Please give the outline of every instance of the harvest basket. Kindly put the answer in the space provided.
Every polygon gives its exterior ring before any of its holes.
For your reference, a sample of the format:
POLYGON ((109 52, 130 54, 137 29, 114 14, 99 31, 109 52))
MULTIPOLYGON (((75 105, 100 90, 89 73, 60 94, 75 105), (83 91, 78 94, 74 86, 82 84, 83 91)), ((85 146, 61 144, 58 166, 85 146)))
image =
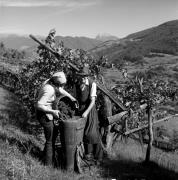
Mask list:
POLYGON ((78 116, 76 116, 71 119, 65 120, 66 121, 61 121, 60 126, 60 135, 62 148, 64 156, 63 159, 63 167, 67 170, 74 170, 75 158, 76 148, 82 141, 83 143, 83 138, 84 130, 86 122, 86 118, 82 118, 78 116))

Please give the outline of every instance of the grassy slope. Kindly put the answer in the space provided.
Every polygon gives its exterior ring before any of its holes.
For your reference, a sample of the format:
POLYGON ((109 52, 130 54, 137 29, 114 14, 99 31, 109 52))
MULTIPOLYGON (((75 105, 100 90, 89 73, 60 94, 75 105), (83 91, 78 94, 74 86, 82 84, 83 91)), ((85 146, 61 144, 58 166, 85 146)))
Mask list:
MULTIPOLYGON (((78 179, 83 177, 86 179, 96 179, 96 174, 97 168, 93 169, 93 175, 88 174, 84 175, 79 175, 71 172, 67 172, 60 170, 44 166, 41 162, 40 158, 42 158, 42 150, 44 146, 44 138, 41 133, 41 131, 35 133, 37 129, 32 129, 33 127, 27 119, 27 118, 23 112, 19 102, 12 94, 0 87, 0 148, 0 179, 45 179, 43 180, 50 179, 60 179, 58 180, 69 179, 69 180, 78 179), (25 123, 27 126, 20 126, 25 123), (29 131, 34 133, 29 135, 29 131)), ((35 125, 38 126, 38 123, 35 125)))
MULTIPOLYGON (((118 141, 115 145, 113 151, 110 156, 105 162, 101 168, 93 169, 94 175, 87 174, 80 176, 76 174, 46 167, 41 164, 39 157, 43 148, 44 139, 40 138, 34 134, 24 133, 24 126, 20 126, 25 123, 27 128, 28 127, 32 128, 32 125, 26 124, 26 117, 23 112, 23 109, 17 99, 13 95, 1 88, 0 91, 0 120, 1 118, 0 129, 0 179, 24 179, 95 179, 101 179, 114 178, 127 179, 131 177, 141 177, 149 179, 178 179, 177 172, 178 174, 178 165, 177 152, 169 153, 154 148, 151 154, 152 164, 145 167, 142 163, 145 157, 145 147, 140 146, 137 142, 129 141, 125 143, 118 141), (96 173, 100 173, 100 177, 96 177, 96 173), (21 127, 22 131, 19 127, 21 127)), ((175 56, 166 55, 165 57, 145 58, 145 60, 149 62, 143 66, 141 65, 134 66, 131 64, 128 65, 128 70, 131 74, 141 69, 155 68, 157 66, 164 65, 168 70, 168 72, 171 76, 175 73, 177 73, 177 57, 175 56)), ((110 69, 105 72, 106 80, 112 84, 113 86, 115 82, 122 79, 121 73, 115 69, 113 70, 110 69)), ((165 124, 170 130, 176 128, 174 123, 170 123, 165 124)), ((35 132, 35 130, 31 132, 35 132)))
POLYGON ((152 149, 151 154, 151 161, 149 165, 144 165, 143 161, 145 157, 146 150, 146 146, 142 146, 137 142, 133 140, 128 138, 128 139, 118 141, 114 146, 114 151, 109 160, 104 166, 106 171, 105 170, 105 175, 110 175, 110 177, 115 178, 113 177, 118 177, 118 179, 147 179, 152 180, 156 179, 165 180, 171 180, 175 179, 176 180, 178 177, 177 173, 178 171, 178 166, 177 168, 178 162, 177 153, 170 153, 164 152, 161 150, 154 148, 152 149))
MULTIPOLYGON (((93 174, 87 173, 84 175, 79 175, 71 172, 67 172, 52 168, 43 166, 39 158, 42 152, 43 147, 44 139, 29 133, 20 130, 18 122, 20 120, 19 116, 22 114, 22 110, 18 101, 12 94, 8 92, 1 88, 0 91, 0 109, 1 113, 0 134, 0 179, 53 179, 67 179, 71 180, 76 179, 105 179, 116 178, 123 179, 134 178, 157 179, 159 176, 159 179, 169 179, 176 180, 178 177, 175 172, 178 172, 178 158, 177 153, 167 153, 157 149, 153 149, 151 155, 152 163, 148 166, 144 166, 142 163, 145 157, 145 147, 140 145, 139 143, 129 139, 125 142, 119 141, 115 144, 113 150, 110 154, 109 158, 104 161, 103 165, 99 168, 92 168, 93 174), (19 107, 14 112, 14 108, 15 106, 19 107), (17 116, 12 115, 16 112, 17 116), (18 115, 18 109, 20 112, 18 115)), ((32 126, 27 123, 26 128, 32 126)), ((21 118, 21 123, 26 119, 21 118)))
MULTIPOLYGON (((169 180, 176 180, 178 177, 175 172, 178 172, 178 166, 177 168, 178 158, 177 153, 168 153, 155 149, 152 150, 152 163, 146 167, 142 163, 144 159, 145 153, 145 148, 143 148, 137 143, 135 141, 129 140, 126 143, 118 142, 115 144, 114 149, 107 161, 101 166, 100 171, 100 177, 96 176, 96 169, 94 169, 94 174, 77 175, 77 174, 71 172, 67 172, 52 168, 43 166, 40 161, 29 153, 28 152, 24 153, 17 147, 18 138, 16 139, 15 133, 13 133, 14 143, 10 141, 10 137, 12 132, 16 132, 15 129, 11 128, 11 131, 3 131, 3 137, 6 137, 6 140, 2 138, 2 131, 0 137, 0 178, 3 179, 34 179, 63 179, 69 180, 78 179, 108 179, 113 178, 126 179, 135 177, 136 178, 140 177, 147 179, 157 179, 157 178, 169 180)), ((21 139, 19 140, 28 139, 28 135, 23 133, 18 130, 18 135, 21 139)), ((30 138, 34 140, 36 138, 30 138)))
MULTIPOLYGON (((175 82, 177 81, 178 73, 178 56, 164 54, 163 57, 155 57, 147 58, 149 57, 144 57, 144 63, 142 64, 129 63, 123 67, 126 68, 128 72, 128 75, 131 76, 135 73, 138 72, 143 72, 152 70, 152 72, 157 72, 158 78, 168 78, 175 81, 175 82)), ((104 72, 104 76, 108 83, 112 83, 112 84, 118 81, 122 81, 124 80, 122 76, 121 72, 116 69, 105 69, 104 72)))

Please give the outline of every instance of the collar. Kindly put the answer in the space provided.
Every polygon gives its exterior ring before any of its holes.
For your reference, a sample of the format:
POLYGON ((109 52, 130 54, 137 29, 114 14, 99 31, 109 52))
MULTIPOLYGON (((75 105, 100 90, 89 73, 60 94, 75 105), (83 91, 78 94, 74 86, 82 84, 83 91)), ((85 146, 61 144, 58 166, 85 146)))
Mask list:
POLYGON ((89 79, 87 77, 85 84, 85 85, 89 85, 89 79))

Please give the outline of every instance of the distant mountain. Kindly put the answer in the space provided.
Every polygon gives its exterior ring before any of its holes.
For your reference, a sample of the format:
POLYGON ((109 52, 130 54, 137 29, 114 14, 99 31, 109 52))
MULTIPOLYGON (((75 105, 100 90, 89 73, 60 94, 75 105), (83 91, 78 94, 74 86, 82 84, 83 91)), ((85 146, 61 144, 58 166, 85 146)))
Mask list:
POLYGON ((105 33, 103 34, 98 34, 95 39, 101 41, 105 42, 104 41, 116 40, 120 39, 118 37, 105 33))
POLYGON ((32 47, 36 45, 36 43, 31 39, 27 36, 21 36, 13 34, 0 34, 0 42, 3 42, 7 48, 11 48, 20 50, 24 50, 30 47, 32 47))
POLYGON ((102 41, 95 39, 84 37, 74 37, 68 36, 64 37, 60 36, 57 36, 56 35, 55 40, 59 42, 62 41, 64 42, 64 46, 70 48, 75 49, 79 49, 88 50, 95 47, 101 43, 102 43, 102 41))
MULTIPOLYGON (((30 49, 31 50, 37 47, 37 43, 32 40, 32 39, 27 36, 11 35, 0 34, 0 42, 2 42, 4 43, 6 47, 21 50, 26 50, 30 49)), ((80 49, 88 50, 89 49, 93 48, 102 42, 102 41, 95 39, 84 37, 72 37, 68 36, 64 37, 60 36, 57 36, 55 37, 56 41, 63 41, 65 46, 69 48, 80 49)), ((44 39, 44 37, 40 37, 40 39, 44 39)), ((37 37, 39 37, 38 35, 37 37)))
POLYGON ((131 34, 126 37, 122 39, 117 40, 108 42, 105 42, 96 47, 91 50, 94 54, 98 56, 105 55, 112 61, 116 61, 118 59, 124 58, 129 60, 133 60, 140 59, 144 56, 149 54, 151 52, 165 53, 172 54, 177 54, 178 52, 178 20, 174 20, 161 24, 161 25, 138 32, 131 34))

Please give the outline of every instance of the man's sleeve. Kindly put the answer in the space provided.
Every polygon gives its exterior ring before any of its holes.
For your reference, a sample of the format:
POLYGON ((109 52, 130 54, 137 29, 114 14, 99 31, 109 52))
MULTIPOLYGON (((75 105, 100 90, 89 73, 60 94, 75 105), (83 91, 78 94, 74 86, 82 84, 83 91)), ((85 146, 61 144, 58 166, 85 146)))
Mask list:
POLYGON ((97 88, 95 81, 94 83, 93 81, 90 93, 90 97, 96 97, 97 95, 96 96, 97 88))
POLYGON ((50 102, 48 102, 52 95, 53 95, 53 90, 54 92, 53 88, 47 85, 45 85, 42 90, 41 90, 39 99, 38 100, 38 104, 46 105, 50 102))

